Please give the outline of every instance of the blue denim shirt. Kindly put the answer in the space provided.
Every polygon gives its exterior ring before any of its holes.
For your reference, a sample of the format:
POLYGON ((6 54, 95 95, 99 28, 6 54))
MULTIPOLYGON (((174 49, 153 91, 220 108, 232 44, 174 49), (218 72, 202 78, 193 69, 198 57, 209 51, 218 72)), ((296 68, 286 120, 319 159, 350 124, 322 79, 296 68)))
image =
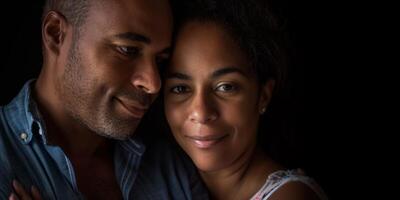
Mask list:
MULTIPOLYGON (((46 144, 45 126, 36 107, 31 95, 31 89, 34 81, 27 82, 16 98, 8 105, 0 108, 0 199, 7 199, 12 191, 12 180, 16 178, 26 189, 35 184, 44 199, 85 199, 78 189, 74 170, 69 159, 60 147, 46 144)), ((131 138, 125 141, 116 141, 114 158, 115 172, 124 199, 208 199, 208 194, 198 176, 194 167, 185 155, 174 149, 172 145, 164 141, 157 141, 145 147, 139 138, 131 138)))

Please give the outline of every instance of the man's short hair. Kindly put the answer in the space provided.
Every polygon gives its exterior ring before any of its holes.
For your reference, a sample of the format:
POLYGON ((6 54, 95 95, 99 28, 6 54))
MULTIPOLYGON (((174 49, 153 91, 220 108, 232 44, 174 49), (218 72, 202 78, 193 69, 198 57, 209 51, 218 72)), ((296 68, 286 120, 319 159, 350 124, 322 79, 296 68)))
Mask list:
POLYGON ((73 25, 78 30, 84 23, 86 19, 90 4, 90 0, 46 0, 43 11, 43 16, 44 18, 49 11, 54 11, 58 12, 64 16, 68 22, 69 23, 73 25))

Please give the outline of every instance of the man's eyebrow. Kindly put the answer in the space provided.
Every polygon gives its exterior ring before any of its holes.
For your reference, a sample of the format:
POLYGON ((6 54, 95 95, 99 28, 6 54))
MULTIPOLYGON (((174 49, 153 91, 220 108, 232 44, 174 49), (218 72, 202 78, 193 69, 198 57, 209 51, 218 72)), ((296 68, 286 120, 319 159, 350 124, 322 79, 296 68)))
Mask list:
POLYGON ((232 73, 238 73, 246 77, 248 77, 248 74, 244 72, 244 71, 239 68, 231 66, 227 66, 217 70, 212 73, 211 78, 213 78, 214 79, 227 74, 232 73))
POLYGON ((149 44, 151 43, 151 40, 147 37, 143 35, 136 33, 131 32, 128 32, 124 33, 118 34, 113 37, 121 39, 127 39, 132 41, 136 41, 143 42, 149 44))

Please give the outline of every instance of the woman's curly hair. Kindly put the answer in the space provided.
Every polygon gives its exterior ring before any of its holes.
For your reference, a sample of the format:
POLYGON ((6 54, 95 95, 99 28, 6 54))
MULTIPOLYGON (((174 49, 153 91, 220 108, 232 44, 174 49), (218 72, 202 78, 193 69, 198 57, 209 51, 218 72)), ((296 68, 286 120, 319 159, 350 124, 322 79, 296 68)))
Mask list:
POLYGON ((183 24, 189 21, 202 21, 215 22, 223 26, 237 43, 249 60, 252 72, 256 75, 259 84, 265 84, 267 80, 272 79, 276 80, 276 85, 279 89, 285 78, 286 68, 286 54, 283 47, 283 27, 279 25, 278 21, 270 10, 266 0, 192 0, 190 1, 175 1, 174 4, 176 23, 178 29, 183 24))

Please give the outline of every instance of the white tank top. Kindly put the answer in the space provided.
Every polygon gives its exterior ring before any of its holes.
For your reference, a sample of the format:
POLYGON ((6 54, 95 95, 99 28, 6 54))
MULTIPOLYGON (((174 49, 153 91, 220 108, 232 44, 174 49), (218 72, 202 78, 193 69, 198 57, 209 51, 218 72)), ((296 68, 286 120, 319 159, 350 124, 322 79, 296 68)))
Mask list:
POLYGON ((310 187, 317 195, 321 200, 327 200, 327 198, 323 191, 315 181, 311 178, 305 175, 304 174, 301 170, 280 170, 270 174, 267 179, 266 182, 261 188, 250 200, 266 200, 277 190, 282 186, 287 183, 289 182, 298 181, 303 183, 310 187))

